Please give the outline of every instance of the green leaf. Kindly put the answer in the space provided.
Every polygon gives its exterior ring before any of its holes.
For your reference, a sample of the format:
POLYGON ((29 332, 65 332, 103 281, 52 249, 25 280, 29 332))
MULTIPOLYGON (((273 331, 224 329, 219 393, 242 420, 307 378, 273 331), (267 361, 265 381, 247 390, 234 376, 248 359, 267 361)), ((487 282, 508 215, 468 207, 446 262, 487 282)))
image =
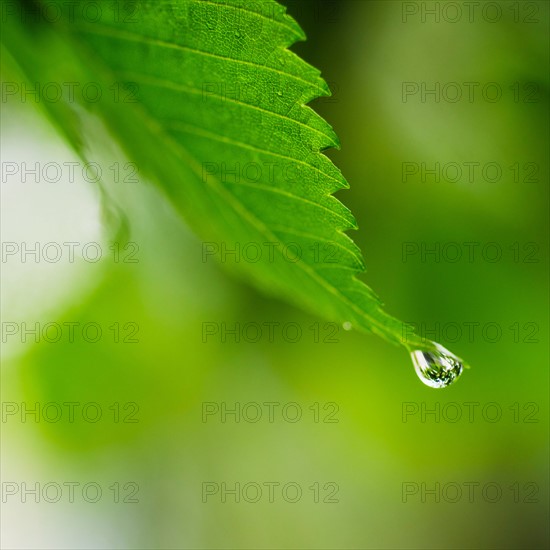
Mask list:
MULTIPOLYGON (((54 23, 22 24, 12 21, 3 37, 4 51, 29 81, 95 82, 104 93, 98 102, 82 101, 82 106, 101 117, 127 154, 152 181, 156 182, 206 242, 205 251, 241 249, 239 255, 226 255, 236 270, 264 291, 281 296, 331 320, 350 323, 356 329, 373 332, 395 343, 402 343, 403 323, 386 314, 374 292, 355 276, 365 270, 361 252, 345 232, 358 227, 351 213, 332 193, 349 185, 323 151, 340 143, 331 126, 306 105, 312 99, 331 94, 320 73, 288 49, 296 41, 306 39, 302 30, 280 5, 271 0, 193 0, 102 3, 99 18, 77 8, 69 13, 63 0, 46 4, 63 17, 49 17, 54 23)), ((79 112, 69 100, 49 106, 51 115, 73 145, 80 146, 79 112)), ((406 345, 427 347, 425 342, 409 334, 406 345)))

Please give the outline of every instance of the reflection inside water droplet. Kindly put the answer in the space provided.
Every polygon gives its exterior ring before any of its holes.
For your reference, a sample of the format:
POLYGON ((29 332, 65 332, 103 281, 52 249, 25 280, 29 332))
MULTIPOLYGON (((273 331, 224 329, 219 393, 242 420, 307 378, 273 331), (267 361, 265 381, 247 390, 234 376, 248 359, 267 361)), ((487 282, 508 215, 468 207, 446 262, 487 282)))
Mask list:
POLYGON ((439 344, 434 342, 433 344, 437 350, 428 351, 418 350, 411 352, 412 359, 417 375, 424 384, 433 388, 441 388, 449 386, 459 377, 463 370, 463 364, 461 359, 439 344))
POLYGON ((342 326, 344 330, 349 331, 353 330, 352 329, 352 326, 351 322, 347 321, 345 322, 344 322, 342 326))

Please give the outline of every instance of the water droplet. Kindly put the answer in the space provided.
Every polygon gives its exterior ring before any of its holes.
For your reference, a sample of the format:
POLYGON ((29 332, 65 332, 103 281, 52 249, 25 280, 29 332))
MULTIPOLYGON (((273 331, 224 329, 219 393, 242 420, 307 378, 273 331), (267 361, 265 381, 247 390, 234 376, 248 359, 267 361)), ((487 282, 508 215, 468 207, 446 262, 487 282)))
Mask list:
POLYGON ((352 326, 351 322, 347 321, 342 324, 344 330, 348 331, 352 330, 352 326))
POLYGON ((434 342, 433 343, 437 351, 433 350, 428 351, 418 350, 411 352, 412 359, 417 375, 424 384, 433 388, 441 388, 449 386, 459 377, 463 370, 464 366, 462 360, 438 343, 434 342))

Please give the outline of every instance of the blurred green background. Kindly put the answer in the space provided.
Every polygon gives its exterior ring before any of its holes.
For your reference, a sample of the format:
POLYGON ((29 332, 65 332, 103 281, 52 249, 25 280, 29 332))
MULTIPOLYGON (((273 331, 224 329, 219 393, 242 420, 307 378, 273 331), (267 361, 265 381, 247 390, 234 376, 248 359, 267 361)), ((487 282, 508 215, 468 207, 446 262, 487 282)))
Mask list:
MULTIPOLYGON (((342 140, 342 150, 327 153, 344 172, 352 188, 337 195, 357 216, 360 230, 352 235, 366 255, 367 281, 396 317, 440 332, 437 339, 472 365, 455 385, 439 391, 420 384, 407 353, 376 338, 337 328, 332 342, 315 342, 314 325, 327 337, 334 327, 281 302, 264 297, 231 277, 217 261, 203 261, 201 244, 154 189, 143 182, 131 186, 120 210, 104 225, 100 194, 91 184, 2 184, 3 241, 102 241, 105 251, 127 229, 126 239, 139 244, 138 263, 115 263, 110 256, 98 263, 42 265, 4 262, 2 322, 98 322, 106 336, 94 344, 82 340, 22 344, 16 335, 3 341, 2 398, 4 413, 10 404, 97 403, 104 415, 96 424, 77 416, 49 422, 15 414, 2 418, 3 545, 7 548, 390 548, 548 548, 548 148, 548 2, 480 2, 470 22, 466 7, 457 22, 451 8, 435 17, 422 12, 434 2, 320 1, 287 2, 309 38, 292 49, 321 70, 335 95, 314 102, 314 108, 331 123, 342 140), (104 494, 96 504, 78 498, 52 503, 6 494, 6 482, 34 483, 98 482, 104 494), (264 337, 256 343, 202 337, 204 324, 297 323, 304 332, 296 343, 264 337), (455 182, 414 173, 403 180, 403 163, 462 165, 465 175, 455 182), (203 414, 206 402, 218 407, 258 403, 264 414, 259 421, 203 414), (465 97, 453 103, 446 95, 421 97, 421 85, 459 83, 465 97), (222 497, 221 488, 251 482, 263 487, 262 499, 222 497), (137 323, 139 343, 114 343, 109 325, 137 323), (114 502, 114 482, 137 484, 136 503, 114 502), (421 250, 458 242, 463 258, 454 262, 455 248, 423 257, 421 250), (294 482, 304 491, 297 503, 283 497, 280 488, 294 482), (488 101, 481 91, 487 83, 496 83, 503 94, 499 101, 488 101), (287 403, 296 403, 304 415, 294 423, 281 413, 287 403), (486 163, 497 163, 503 171, 498 182, 480 172, 486 163), (420 92, 402 98, 403 82, 416 83, 420 92), (219 492, 206 498, 204 483, 218 484, 219 492), (467 98, 466 82, 478 82, 472 101, 467 98), (463 163, 479 163, 472 182, 463 163), (280 482, 269 502, 266 482, 280 482), (278 403, 271 423, 265 403, 278 403), (477 243, 472 261, 464 243, 477 243), (115 422, 116 403, 127 407, 115 422), (503 252, 499 261, 492 261, 495 246, 503 252), (403 257, 404 245, 417 252, 403 257)), ((18 105, 2 105, 3 161, 73 158, 30 102, 18 105)))

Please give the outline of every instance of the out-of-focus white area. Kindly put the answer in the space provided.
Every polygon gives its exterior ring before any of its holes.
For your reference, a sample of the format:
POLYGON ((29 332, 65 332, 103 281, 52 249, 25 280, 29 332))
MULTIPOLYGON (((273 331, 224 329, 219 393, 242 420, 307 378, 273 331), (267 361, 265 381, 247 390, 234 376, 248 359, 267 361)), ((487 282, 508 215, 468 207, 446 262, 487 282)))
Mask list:
MULTIPOLYGON (((105 222, 99 182, 86 181, 95 178, 93 172, 82 172, 86 163, 72 151, 32 104, 11 104, 3 111, 1 131, 2 151, 1 197, 2 201, 2 321, 20 332, 3 335, 2 401, 35 407, 35 398, 29 398, 29 386, 44 384, 44 380, 29 379, 29 371, 22 368, 33 356, 23 354, 35 344, 34 334, 22 335, 22 323, 31 332, 37 323, 41 330, 49 323, 72 322, 79 305, 88 303, 93 292, 128 255, 121 242, 119 263, 115 258, 111 247, 125 219, 131 241, 138 245, 137 262, 123 265, 145 290, 137 301, 146 304, 148 315, 162 326, 176 319, 183 324, 185 319, 195 320, 199 312, 217 311, 221 304, 236 302, 239 294, 229 292, 216 262, 201 262, 201 244, 184 225, 180 217, 154 186, 148 184, 139 169, 134 173, 122 151, 110 137, 101 121, 88 112, 79 113, 85 126, 86 157, 102 169, 102 184, 109 194, 107 209, 115 213, 115 227, 105 222), (102 258, 94 262, 98 246, 102 253, 102 258), (74 243, 74 257, 65 243, 74 243)), ((78 459, 60 451, 44 429, 45 421, 35 422, 32 413, 22 421, 20 414, 11 416, 2 426, 1 465, 2 482, 13 485, 2 486, 1 547, 15 549, 104 549, 127 548, 149 528, 142 520, 146 498, 140 493, 144 505, 114 502, 113 483, 140 478, 130 472, 125 448, 78 455, 78 459), (99 484, 104 493, 97 503, 83 500, 82 488, 88 483, 99 484), (67 482, 80 482, 70 502, 67 482), (60 487, 63 491, 59 502, 49 502, 47 498, 55 498, 60 487), (39 494, 33 493, 38 482, 39 494)), ((86 377, 76 383, 74 400, 81 402, 78 386, 86 385, 86 377)), ((71 369, 80 367, 68 361, 66 366, 69 379, 71 369)), ((105 424, 97 423, 97 430, 105 429, 105 424)), ((139 488, 146 494, 146 484, 139 488)))
MULTIPOLYGON (((110 252, 102 231, 100 198, 97 183, 90 182, 95 176, 84 171, 85 163, 67 146, 62 138, 32 104, 18 104, 11 102, 2 106, 1 139, 1 199, 2 283, 1 288, 2 358, 12 357, 25 349, 21 338, 8 337, 3 330, 11 330, 6 323, 24 323, 32 331, 35 322, 46 323, 55 321, 57 316, 71 303, 77 303, 102 279, 103 267, 101 260, 95 261, 99 249, 103 257, 110 252)), ((25 340, 32 343, 34 337, 30 333, 25 340)))
MULTIPOLYGON (((97 478, 92 480, 102 488, 101 498, 97 503, 85 501, 83 488, 92 478, 83 479, 81 474, 64 469, 61 475, 59 466, 52 468, 56 461, 56 456, 49 456, 38 435, 33 440, 19 437, 15 433, 8 444, 3 435, 2 456, 2 477, 1 530, 0 547, 9 549, 60 550, 126 548, 128 543, 124 539, 124 534, 129 529, 126 524, 122 529, 120 522, 126 523, 124 515, 114 513, 113 492, 109 490, 109 481, 98 483, 97 478), (112 514, 105 513, 105 503, 111 501, 106 507, 113 507, 112 514)), ((93 487, 88 494, 94 499, 93 487)))
MULTIPOLYGON (((41 330, 46 324, 60 322, 67 310, 85 301, 104 277, 112 253, 102 219, 102 208, 97 174, 85 169, 86 164, 65 142, 39 110, 32 103, 20 104, 12 102, 2 105, 1 130, 1 279, 2 365, 3 381, 2 402, 19 400, 18 377, 12 375, 20 362, 14 360, 35 342, 34 330, 37 323, 41 330), (30 331, 23 336, 24 326, 30 331)), ((58 462, 58 456, 49 456, 41 435, 37 430, 14 431, 2 418, 1 472, 2 481, 1 524, 1 547, 33 549, 124 548, 127 544, 122 535, 131 528, 119 524, 136 518, 106 513, 104 508, 83 500, 81 488, 91 479, 83 479, 78 471, 70 472, 58 462), (79 482, 72 498, 66 480, 79 482), (56 492, 60 487, 63 491, 57 503, 56 492)), ((100 504, 112 500, 111 479, 106 479, 100 484, 104 492, 100 504)), ((102 172, 109 169, 100 162, 102 172)))
MULTIPOLYGON (((84 164, 32 103, 20 104, 3 104, 0 130, 1 150, 1 276, 2 370, 17 363, 5 361, 23 353, 35 340, 33 334, 22 337, 23 324, 32 331, 37 323, 55 322, 67 307, 84 299, 102 278, 104 269, 103 263, 84 260, 81 252, 87 243, 98 243, 88 247, 89 258, 94 258, 96 249, 106 250, 106 246, 101 223, 101 208, 97 185, 84 180, 82 168, 84 164), (9 336, 6 331, 16 330, 20 333, 9 336), (71 254, 71 246, 64 243, 76 243, 71 254)), ((8 496, 2 493, 2 548, 59 548, 61 530, 66 548, 101 547, 105 532, 89 532, 91 525, 78 507, 45 502, 31 493, 8 496)), ((43 450, 29 439, 9 436, 9 431, 3 425, 2 464, 2 481, 28 479, 53 479, 43 450)), ((111 543, 115 540, 114 531, 108 535, 111 543)))

